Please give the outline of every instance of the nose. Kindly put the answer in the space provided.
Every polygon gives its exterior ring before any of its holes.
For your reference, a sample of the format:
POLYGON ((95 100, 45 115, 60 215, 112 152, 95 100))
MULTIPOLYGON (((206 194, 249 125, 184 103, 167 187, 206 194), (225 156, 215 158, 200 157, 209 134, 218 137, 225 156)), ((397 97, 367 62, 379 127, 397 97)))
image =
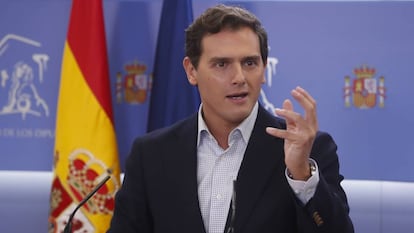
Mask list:
POLYGON ((233 76, 232 80, 232 84, 236 85, 240 85, 245 83, 246 81, 245 75, 243 71, 243 69, 241 65, 235 65, 234 68, 233 76))

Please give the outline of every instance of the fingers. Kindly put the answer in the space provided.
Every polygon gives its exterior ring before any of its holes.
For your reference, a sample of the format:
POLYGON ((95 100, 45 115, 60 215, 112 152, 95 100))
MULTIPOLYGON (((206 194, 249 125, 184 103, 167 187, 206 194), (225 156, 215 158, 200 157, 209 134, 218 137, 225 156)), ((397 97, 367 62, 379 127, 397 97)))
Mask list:
POLYGON ((275 113, 280 116, 286 119, 288 125, 290 124, 299 123, 303 120, 308 124, 314 125, 316 128, 318 127, 316 109, 316 102, 314 99, 307 91, 300 87, 297 87, 291 91, 292 96, 301 106, 304 110, 304 116, 302 117, 299 113, 295 112, 291 101, 287 99, 283 102, 283 109, 276 109, 275 113))
POLYGON ((316 105, 316 101, 314 99, 306 90, 299 86, 297 87, 293 90, 292 91, 292 92, 296 92, 300 93, 303 97, 313 105, 316 105))
POLYGON ((301 87, 297 87, 291 91, 291 93, 295 100, 304 108, 305 112, 315 112, 316 110, 316 102, 311 95, 302 88, 301 87))
POLYGON ((298 113, 294 112, 294 110, 292 102, 290 100, 286 99, 283 103, 283 107, 282 109, 278 108, 275 109, 276 114, 284 118, 285 118, 286 122, 288 125, 288 126, 295 123, 298 119, 299 121, 300 116, 298 113))
POLYGON ((304 118, 308 123, 317 125, 316 102, 312 96, 304 89, 298 86, 294 89, 291 93, 294 99, 302 106, 305 111, 304 118))
POLYGON ((305 135, 308 133, 312 134, 318 130, 318 125, 316 113, 316 102, 314 99, 307 91, 300 87, 297 87, 291 91, 293 97, 301 106, 305 110, 303 116, 299 113, 295 111, 292 103, 288 98, 284 101, 281 109, 278 108, 274 111, 277 115, 285 119, 287 126, 287 130, 269 129, 265 130, 271 135, 287 139, 293 139, 299 136, 296 134, 305 135))
POLYGON ((287 99, 283 102, 283 109, 284 109, 288 110, 293 111, 293 105, 291 101, 287 99))
POLYGON ((295 141, 304 136, 303 134, 299 134, 295 131, 282 129, 271 127, 266 127, 266 132, 273 137, 282 138, 286 140, 293 140, 295 141))
POLYGON ((284 138, 286 139, 288 137, 288 133, 289 131, 276 128, 272 127, 266 127, 266 132, 270 135, 271 135, 275 137, 284 138))

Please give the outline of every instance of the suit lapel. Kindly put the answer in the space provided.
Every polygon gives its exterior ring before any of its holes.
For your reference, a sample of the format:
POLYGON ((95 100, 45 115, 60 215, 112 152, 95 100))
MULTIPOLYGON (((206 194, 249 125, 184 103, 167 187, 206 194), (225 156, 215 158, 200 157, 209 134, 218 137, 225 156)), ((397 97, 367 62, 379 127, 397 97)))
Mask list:
POLYGON ((279 123, 264 109, 260 105, 258 116, 244 156, 238 175, 236 192, 237 196, 236 203, 236 218, 235 223, 236 229, 241 229, 248 219, 255 205, 268 182, 268 180, 275 170, 278 165, 283 161, 283 140, 270 136, 265 131, 266 126, 281 127, 279 123))
POLYGON ((165 167, 168 177, 169 183, 173 184, 170 188, 174 189, 174 197, 178 201, 175 205, 177 209, 177 213, 183 213, 185 216, 176 216, 177 218, 182 219, 188 224, 186 228, 188 232, 205 232, 205 230, 199 206, 197 183, 197 151, 196 147, 197 139, 197 115, 195 115, 184 123, 179 125, 173 138, 171 139, 175 144, 174 146, 179 149, 173 151, 180 151, 180 153, 165 157, 165 167))

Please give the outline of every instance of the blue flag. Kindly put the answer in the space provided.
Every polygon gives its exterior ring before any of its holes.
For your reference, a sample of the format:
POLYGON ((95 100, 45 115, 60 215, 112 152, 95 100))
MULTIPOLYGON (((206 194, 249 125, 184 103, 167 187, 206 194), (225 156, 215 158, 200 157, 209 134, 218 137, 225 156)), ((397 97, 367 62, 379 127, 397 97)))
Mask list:
POLYGON ((197 88, 188 83, 182 63, 185 53, 184 49, 185 37, 185 30, 191 23, 193 19, 192 6, 191 0, 164 0, 162 10, 158 36, 154 69, 154 76, 150 102, 148 124, 147 131, 150 131, 167 126, 197 111, 200 101, 197 88))

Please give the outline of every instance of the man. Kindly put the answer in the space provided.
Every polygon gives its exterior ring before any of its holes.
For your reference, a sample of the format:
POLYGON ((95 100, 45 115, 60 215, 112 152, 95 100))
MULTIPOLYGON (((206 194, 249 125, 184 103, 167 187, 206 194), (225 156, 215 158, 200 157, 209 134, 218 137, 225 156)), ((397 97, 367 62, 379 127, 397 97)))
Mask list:
POLYGON ((345 194, 340 184, 343 178, 339 173, 339 167, 335 144, 329 135, 318 131, 315 100, 300 86, 291 91, 292 97, 304 108, 304 115, 295 112, 291 100, 285 100, 282 108, 276 110, 276 114, 285 119, 277 118, 265 110, 257 101, 263 82, 268 52, 267 35, 258 19, 248 11, 237 7, 219 5, 208 9, 186 30, 186 56, 183 63, 189 83, 198 87, 202 103, 198 113, 170 127, 153 132, 135 141, 127 162, 123 186, 117 193, 114 214, 108 233, 138 233, 169 232, 184 233, 212 233, 235 232, 258 233, 272 232, 295 233, 310 232, 347 233, 354 231, 345 194))

